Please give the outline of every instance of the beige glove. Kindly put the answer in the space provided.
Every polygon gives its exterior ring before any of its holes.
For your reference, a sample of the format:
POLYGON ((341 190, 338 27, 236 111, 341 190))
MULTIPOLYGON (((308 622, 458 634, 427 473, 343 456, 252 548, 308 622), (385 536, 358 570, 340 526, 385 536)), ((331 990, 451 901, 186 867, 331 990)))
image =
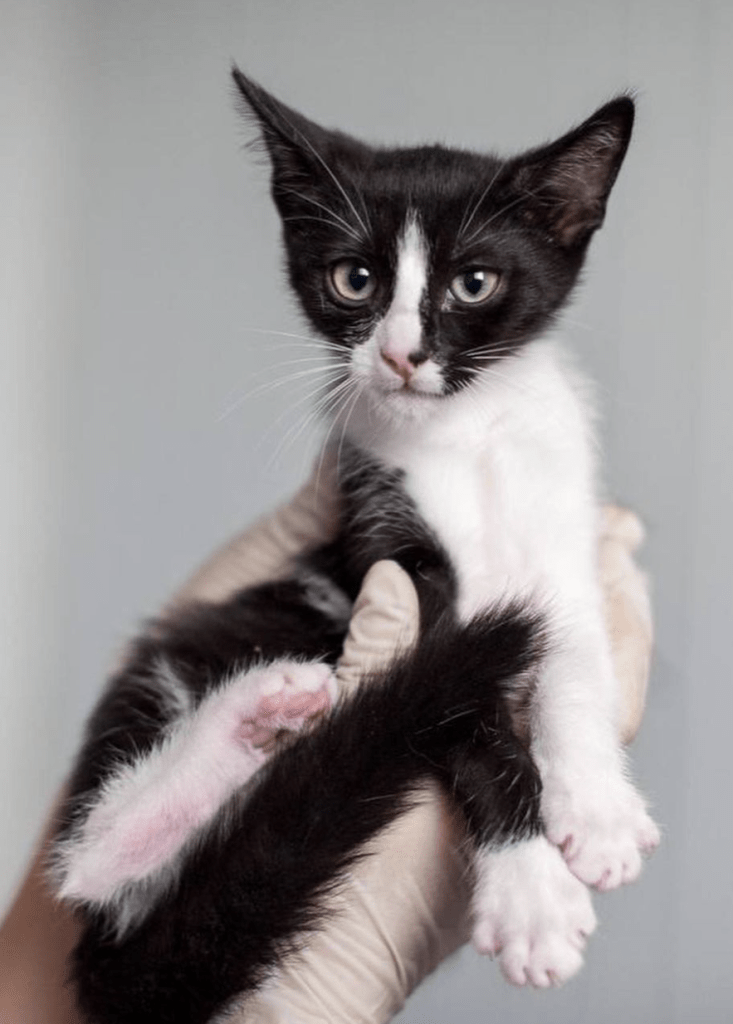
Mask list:
MULTIPOLYGON (((248 1001, 232 1019, 254 1024, 307 1024, 312 1021, 379 1024, 395 1014, 418 982, 468 937, 468 892, 461 850, 461 823, 438 790, 426 790, 423 801, 374 843, 374 854, 354 869, 336 900, 338 912, 323 931, 311 938, 301 956, 248 1001)), ((63 962, 75 940, 76 926, 65 910, 55 906, 42 885, 40 863, 37 859, 0 934, 0 1020, 9 1024, 75 1024, 77 1018, 61 985, 63 962)), ((214 556, 173 599, 170 609, 191 598, 216 601, 239 588, 282 575, 293 555, 333 535, 339 514, 329 470, 309 482, 293 499, 214 556)), ((625 716, 620 728, 626 740, 637 730, 643 708, 651 640, 649 608, 644 581, 630 556, 642 533, 634 515, 616 509, 609 513, 600 551, 617 666, 623 674, 625 716)), ((408 576, 393 562, 374 565, 359 596, 337 675, 343 688, 354 686, 363 671, 390 659, 397 645, 412 641, 418 626, 417 597, 408 576)))
POLYGON ((638 731, 643 714, 650 668, 653 639, 652 613, 646 578, 634 560, 633 555, 643 541, 644 531, 640 520, 631 511, 615 506, 607 506, 605 510, 599 547, 600 576, 604 594, 606 621, 611 641, 613 661, 621 692, 619 734, 624 743, 630 743, 638 731))

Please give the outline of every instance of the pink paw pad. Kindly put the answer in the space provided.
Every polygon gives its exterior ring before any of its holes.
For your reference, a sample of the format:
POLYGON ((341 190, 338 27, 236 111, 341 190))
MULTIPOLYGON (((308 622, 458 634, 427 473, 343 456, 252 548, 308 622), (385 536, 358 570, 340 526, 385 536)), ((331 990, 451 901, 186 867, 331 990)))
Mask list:
POLYGON ((260 695, 252 709, 242 718, 238 733, 240 739, 256 748, 261 749, 271 747, 283 732, 298 733, 320 716, 329 710, 333 702, 333 676, 326 665, 301 665, 293 664, 281 673, 268 673, 268 677, 261 682, 260 695))

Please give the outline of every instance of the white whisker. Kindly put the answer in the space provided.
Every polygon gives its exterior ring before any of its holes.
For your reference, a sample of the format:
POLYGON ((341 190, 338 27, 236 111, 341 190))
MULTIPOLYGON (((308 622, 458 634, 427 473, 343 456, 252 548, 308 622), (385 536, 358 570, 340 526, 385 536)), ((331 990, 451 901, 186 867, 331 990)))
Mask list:
POLYGON ((495 183, 504 166, 505 165, 501 164, 473 206, 468 220, 464 223, 465 216, 465 212, 457 233, 457 240, 460 241, 472 222, 481 205, 495 183))
POLYGON ((336 459, 337 471, 340 469, 340 463, 341 453, 349 422, 354 411, 358 401, 362 394, 363 386, 359 385, 355 392, 353 400, 346 413, 342 426, 341 435, 338 446, 336 459))
POLYGON ((276 463, 285 450, 293 445, 306 429, 323 420, 325 411, 349 388, 351 382, 343 377, 343 371, 339 378, 335 378, 331 381, 324 381, 286 409, 266 430, 262 439, 273 433, 287 416, 291 415, 296 409, 315 399, 313 406, 297 417, 281 438, 268 462, 269 467, 276 463))
POLYGON ((369 236, 369 231, 344 187, 332 169, 303 132, 299 131, 297 127, 288 121, 287 122, 292 131, 301 139, 327 172, 346 201, 360 225, 365 236, 369 236))
POLYGON ((316 476, 316 493, 319 490, 321 477, 330 438, 337 423, 342 410, 346 409, 351 397, 349 392, 352 388, 358 398, 362 388, 361 383, 350 376, 347 381, 347 385, 339 399, 344 398, 333 405, 328 411, 331 421, 328 429, 322 441, 316 476))
MULTIPOLYGON (((291 188, 281 190, 293 195, 302 200, 310 203, 328 214, 329 220, 334 226, 341 227, 357 241, 361 241, 361 237, 356 229, 337 213, 328 207, 309 196, 296 190, 291 188)), ((358 220, 358 215, 352 205, 358 220)), ((362 229, 364 228, 362 222, 362 229)))
POLYGON ((334 228, 346 230, 349 235, 357 241, 361 242, 361 236, 355 231, 347 226, 346 222, 333 220, 331 217, 318 217, 314 215, 296 215, 282 218, 284 223, 309 220, 321 224, 329 225, 334 228))
POLYGON ((332 366, 327 372, 322 366, 305 369, 299 371, 274 380, 264 382, 253 388, 229 403, 217 418, 217 422, 221 422, 226 419, 244 404, 257 396, 270 393, 276 389, 310 379, 315 376, 322 377, 325 384, 332 380, 337 380, 343 371, 332 366))
MULTIPOLYGON (((345 351, 343 345, 328 339, 268 328, 263 328, 251 326, 247 326, 240 329, 252 332, 267 335, 271 335, 293 340, 302 343, 300 347, 320 348, 333 351, 343 355, 345 351)), ((282 347, 290 347, 288 344, 282 347)), ((291 347, 299 347, 296 344, 291 347)))
POLYGON ((496 219, 520 203, 524 201, 526 197, 523 193, 505 205, 480 224, 478 228, 474 230, 469 238, 464 240, 464 244, 468 245, 477 237, 496 219))

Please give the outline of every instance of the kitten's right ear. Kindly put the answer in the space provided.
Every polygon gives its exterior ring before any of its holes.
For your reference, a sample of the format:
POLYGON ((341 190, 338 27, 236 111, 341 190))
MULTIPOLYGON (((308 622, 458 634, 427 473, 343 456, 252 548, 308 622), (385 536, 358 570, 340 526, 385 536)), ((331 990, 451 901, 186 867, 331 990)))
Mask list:
POLYGON ((259 128, 262 140, 271 162, 273 177, 273 194, 279 206, 283 190, 296 189, 307 183, 311 185, 318 176, 319 152, 325 149, 329 133, 294 110, 282 103, 255 82, 244 75, 237 66, 232 66, 232 77, 238 89, 239 105, 245 117, 259 128))
POLYGON ((525 218, 532 223, 543 227, 556 244, 566 248, 586 244, 591 235, 603 222, 607 200, 627 150, 634 119, 634 103, 630 96, 624 95, 608 103, 575 129, 553 143, 525 154, 513 162, 514 187, 526 197, 523 206, 525 218))

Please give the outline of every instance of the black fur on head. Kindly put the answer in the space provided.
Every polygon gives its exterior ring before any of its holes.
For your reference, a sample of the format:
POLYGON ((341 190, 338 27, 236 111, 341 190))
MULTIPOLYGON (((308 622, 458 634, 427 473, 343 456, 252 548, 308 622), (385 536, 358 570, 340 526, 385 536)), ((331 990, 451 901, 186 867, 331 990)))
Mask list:
POLYGON ((324 129, 278 101, 234 67, 233 75, 247 115, 256 122, 272 165, 272 194, 282 219, 290 282, 308 319, 318 333, 338 345, 353 346, 368 339, 388 309, 394 288, 397 245, 408 216, 416 216, 428 247, 429 283, 421 304, 422 342, 416 360, 432 358, 442 367, 448 393, 468 382, 483 364, 516 351, 550 324, 576 283, 591 235, 603 222, 607 200, 625 154, 632 129, 635 105, 627 95, 614 99, 561 139, 508 160, 436 145, 405 148, 373 148, 337 131, 324 129), (367 268, 376 285, 369 301, 352 307, 338 300, 328 282, 332 268, 345 259, 367 268), (452 280, 483 267, 499 275, 499 285, 488 300, 474 305, 458 303, 450 290, 452 280))

